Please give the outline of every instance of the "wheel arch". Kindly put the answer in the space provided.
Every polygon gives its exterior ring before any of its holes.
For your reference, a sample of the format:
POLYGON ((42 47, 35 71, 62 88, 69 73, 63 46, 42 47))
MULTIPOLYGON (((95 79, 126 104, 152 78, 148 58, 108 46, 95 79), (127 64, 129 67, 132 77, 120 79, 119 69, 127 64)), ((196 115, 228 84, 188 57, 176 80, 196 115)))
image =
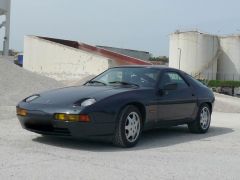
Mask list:
POLYGON ((205 101, 207 102, 201 102, 199 107, 200 107, 204 104, 207 104, 209 106, 211 114, 213 110, 213 106, 211 102, 205 101))
POLYGON ((213 110, 212 107, 212 103, 208 102, 205 103, 209 106, 211 112, 211 114, 213 110))
POLYGON ((142 119, 143 123, 142 121, 143 124, 143 126, 146 120, 146 109, 144 105, 145 104, 143 104, 139 102, 130 102, 122 106, 119 112, 119 113, 127 106, 131 106, 131 105, 136 107, 136 109, 137 107, 140 113, 141 113, 142 119))

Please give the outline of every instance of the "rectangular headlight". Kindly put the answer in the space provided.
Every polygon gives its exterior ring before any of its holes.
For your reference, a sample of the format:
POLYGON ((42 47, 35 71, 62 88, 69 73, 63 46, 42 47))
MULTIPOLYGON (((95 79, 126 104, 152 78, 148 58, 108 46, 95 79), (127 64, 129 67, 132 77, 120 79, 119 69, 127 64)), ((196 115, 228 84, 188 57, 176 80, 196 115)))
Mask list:
POLYGON ((17 113, 17 115, 22 116, 27 116, 28 113, 27 110, 17 107, 16 111, 17 113))
POLYGON ((76 122, 90 122, 90 117, 87 115, 77 115, 71 114, 57 113, 59 114, 55 114, 54 118, 57 120, 63 121, 76 122))

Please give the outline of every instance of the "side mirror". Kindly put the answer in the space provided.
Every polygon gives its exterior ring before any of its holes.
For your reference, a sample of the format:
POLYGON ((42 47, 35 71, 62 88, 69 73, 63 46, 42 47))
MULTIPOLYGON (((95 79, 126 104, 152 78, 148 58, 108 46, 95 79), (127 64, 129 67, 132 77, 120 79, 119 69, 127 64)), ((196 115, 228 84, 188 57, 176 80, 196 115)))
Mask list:
POLYGON ((166 84, 163 88, 164 92, 165 91, 177 90, 177 83, 168 83, 170 84, 166 84))

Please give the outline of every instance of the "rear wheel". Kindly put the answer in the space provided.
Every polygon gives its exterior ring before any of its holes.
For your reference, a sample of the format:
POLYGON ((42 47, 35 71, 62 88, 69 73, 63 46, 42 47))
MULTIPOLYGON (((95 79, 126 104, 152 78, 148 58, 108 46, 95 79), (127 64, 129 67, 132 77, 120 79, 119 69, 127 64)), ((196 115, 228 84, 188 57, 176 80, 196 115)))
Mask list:
POLYGON ((119 118, 119 120, 117 124, 114 137, 113 142, 116 146, 125 147, 132 147, 136 145, 140 137, 142 129, 142 117, 140 112, 138 108, 134 106, 130 105, 131 106, 126 106, 121 112, 119 118))
POLYGON ((188 129, 189 127, 190 132, 195 133, 206 133, 208 130, 210 126, 211 120, 211 111, 208 105, 207 104, 203 104, 199 109, 198 115, 196 120, 195 121, 188 124, 188 129))

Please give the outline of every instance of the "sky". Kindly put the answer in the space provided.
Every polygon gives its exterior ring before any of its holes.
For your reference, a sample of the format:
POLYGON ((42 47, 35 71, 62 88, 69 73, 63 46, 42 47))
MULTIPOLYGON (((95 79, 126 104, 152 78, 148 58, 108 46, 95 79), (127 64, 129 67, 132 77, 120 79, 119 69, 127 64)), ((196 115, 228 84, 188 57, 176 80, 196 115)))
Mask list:
MULTIPOLYGON (((197 30, 213 34, 235 34, 240 33, 240 0, 144 0, 12 0, 10 47, 17 50, 23 50, 23 39, 25 35, 38 35, 79 41, 95 45, 102 45, 148 51, 155 56, 168 56, 169 44, 169 35, 177 30, 197 30)), ((0 29, 0 39, 3 33, 0 29)))

